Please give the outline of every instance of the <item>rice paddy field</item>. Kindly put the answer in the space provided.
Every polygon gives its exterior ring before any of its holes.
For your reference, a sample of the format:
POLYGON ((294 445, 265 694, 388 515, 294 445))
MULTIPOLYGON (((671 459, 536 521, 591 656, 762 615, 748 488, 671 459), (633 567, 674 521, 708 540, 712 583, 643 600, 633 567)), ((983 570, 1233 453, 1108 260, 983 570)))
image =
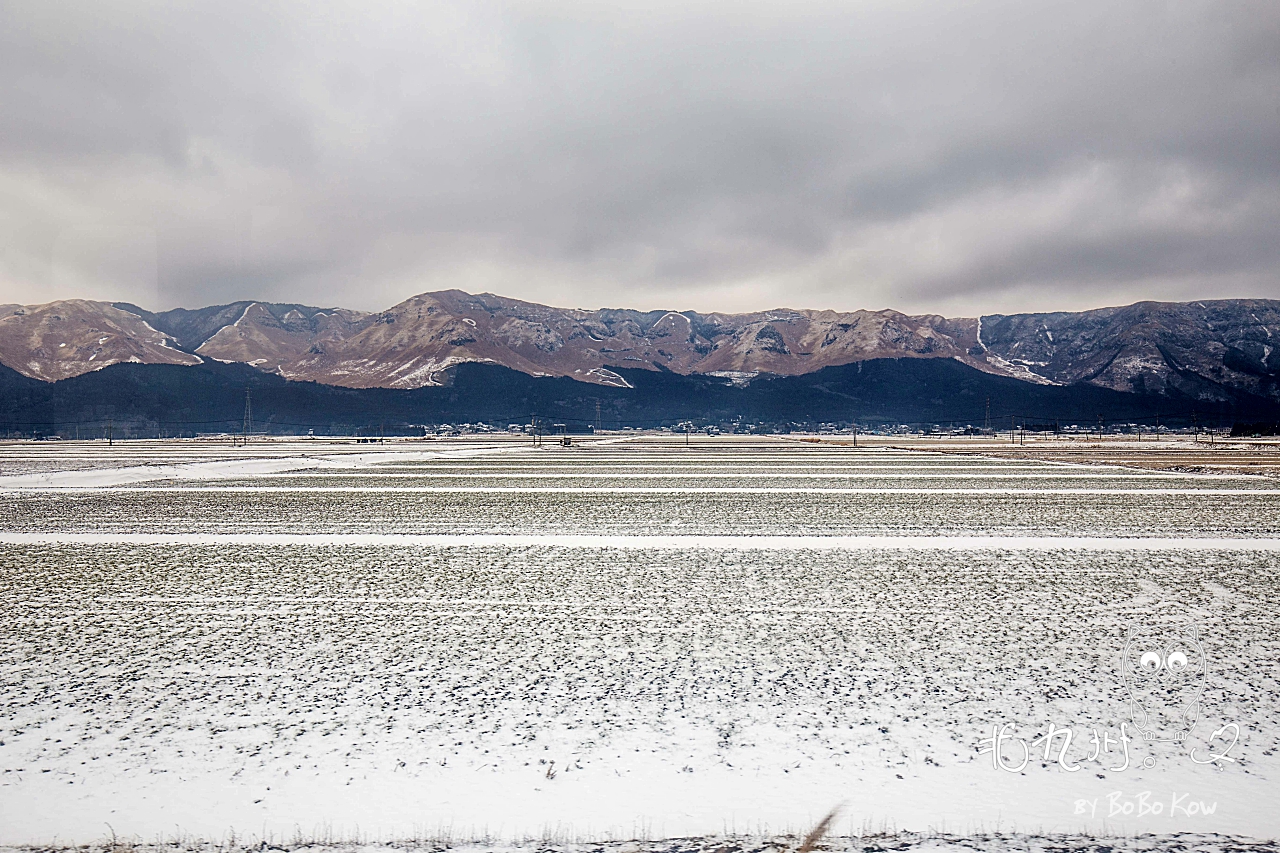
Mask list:
POLYGON ((922 442, 856 446, 756 437, 626 436, 539 447, 508 437, 367 445, 261 441, 243 449, 203 441, 0 446, 0 845, 77 844, 116 838, 332 839, 603 843, 802 834, 838 807, 830 832, 845 839, 906 831, 942 837, 1052 836, 1280 837, 1280 637, 1280 479, 1227 469, 1216 473, 981 452, 922 442))

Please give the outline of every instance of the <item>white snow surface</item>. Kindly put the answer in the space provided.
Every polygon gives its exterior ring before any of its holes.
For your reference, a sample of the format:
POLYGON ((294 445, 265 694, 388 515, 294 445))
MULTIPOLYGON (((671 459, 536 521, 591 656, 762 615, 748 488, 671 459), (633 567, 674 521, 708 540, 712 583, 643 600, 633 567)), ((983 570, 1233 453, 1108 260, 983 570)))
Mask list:
POLYGON ((241 479, 290 472, 369 466, 375 463, 418 462, 446 458, 464 458, 478 454, 507 453, 526 449, 522 447, 489 447, 481 446, 442 451, 386 451, 337 455, 315 454, 308 456, 304 454, 152 465, 45 472, 34 474, 0 476, 0 490, 110 488, 157 480, 210 480, 241 479))
POLYGON ((21 533, 0 531, 0 545, 78 544, 83 545, 191 545, 305 546, 492 547, 652 550, 703 548, 708 549, 762 551, 793 550, 845 550, 976 551, 980 550, 1053 551, 1058 550, 1128 552, 1207 551, 1280 552, 1280 538, 1211 538, 998 536, 832 536, 714 535, 450 534, 348 534, 326 533, 298 534, 249 533, 21 533))
MULTIPOLYGON (((65 844, 175 836, 272 840, 296 837, 490 839, 483 849, 517 848, 531 838, 586 840, 803 832, 841 803, 837 834, 897 829, 959 833, 1190 833, 1190 849, 1217 849, 1211 832, 1265 839, 1280 836, 1280 644, 1273 626, 1280 595, 1280 493, 1255 478, 1166 476, 966 457, 975 472, 1010 478, 1010 487, 735 487, 725 469, 857 473, 855 465, 885 465, 885 484, 929 468, 956 474, 957 457, 755 441, 708 441, 689 451, 678 437, 539 448, 501 441, 362 452, 246 450, 241 457, 167 463, 161 447, 143 464, 0 478, 0 577, 8 605, 0 630, 0 844, 65 844), (1132 708, 1116 664, 1128 630, 1197 625, 1209 666, 1196 722, 1186 744, 1132 741, 1125 770, 1116 751, 1091 759, 1088 733, 1132 731, 1132 708), (1028 742, 1050 722, 1075 732, 1066 763, 1035 757, 1019 773, 996 769, 981 742, 1004 723, 1028 742), (539 474, 575 470, 605 484, 635 466, 687 472, 688 487, 541 487, 539 474), (383 476, 408 470, 441 475, 512 474, 510 487, 386 487, 383 476), (357 474, 351 487, 279 486, 280 475, 357 474), (1200 765, 1190 758, 1224 746, 1229 725, 1240 728, 1228 760, 1200 765), (1090 474, 1089 488, 1042 488, 1021 481, 1029 483, 1090 474)), ((944 836, 876 849, 946 849, 944 836)), ((1019 841, 990 835, 992 849, 1025 849, 1019 841)))

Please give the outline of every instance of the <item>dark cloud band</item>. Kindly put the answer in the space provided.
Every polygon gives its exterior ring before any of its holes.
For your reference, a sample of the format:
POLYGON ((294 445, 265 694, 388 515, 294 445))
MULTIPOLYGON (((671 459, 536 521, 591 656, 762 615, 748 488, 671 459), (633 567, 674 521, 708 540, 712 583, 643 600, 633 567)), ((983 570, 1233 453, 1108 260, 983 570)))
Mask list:
POLYGON ((741 310, 777 305, 979 312, 1081 307, 1149 298, 1280 295, 1280 95, 1280 8, 1273 3, 976 3, 961 8, 897 2, 880 4, 670 5, 335 4, 8 4, 0 17, 0 300, 30 302, 69 296, 128 299, 158 307, 263 298, 374 309, 427 289, 489 290, 550 303, 741 310))

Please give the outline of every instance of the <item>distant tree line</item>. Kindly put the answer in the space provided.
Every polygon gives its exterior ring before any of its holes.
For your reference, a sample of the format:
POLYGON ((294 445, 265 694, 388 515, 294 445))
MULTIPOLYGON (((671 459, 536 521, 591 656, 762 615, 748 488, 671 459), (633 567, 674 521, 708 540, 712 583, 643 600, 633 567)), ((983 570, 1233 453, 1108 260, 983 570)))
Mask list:
POLYGON ((857 423, 862 427, 913 425, 932 430, 999 430, 1050 431, 1057 425, 1114 430, 1136 424, 1166 429, 1216 428, 1235 423, 1273 427, 1280 419, 1280 401, 1222 388, 1224 400, 1125 392, 1089 385, 1041 385, 982 372, 953 359, 879 359, 827 368, 798 376, 760 375, 744 385, 713 376, 618 368, 626 386, 589 384, 566 377, 535 377, 497 365, 465 362, 441 373, 438 385, 413 389, 349 388, 291 381, 246 365, 209 361, 195 366, 122 364, 52 383, 40 382, 0 365, 0 433, 87 438, 153 437, 218 433, 354 435, 367 438, 421 433, 424 425, 528 425, 537 420, 552 434, 600 425, 604 429, 734 425, 734 431, 782 432, 814 426, 857 423))
POLYGON ((1232 437, 1273 436, 1280 435, 1280 422, 1238 422, 1234 423, 1230 434, 1232 437))

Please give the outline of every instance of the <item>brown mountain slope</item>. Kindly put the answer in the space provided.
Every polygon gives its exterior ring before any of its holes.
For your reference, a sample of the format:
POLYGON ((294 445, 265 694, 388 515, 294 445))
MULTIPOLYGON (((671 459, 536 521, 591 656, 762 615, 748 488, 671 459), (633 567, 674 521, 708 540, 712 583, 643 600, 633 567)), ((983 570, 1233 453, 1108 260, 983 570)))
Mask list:
POLYGON ((1122 391, 1165 393, 1175 391, 1194 397, 1217 398, 1223 386, 1280 400, 1280 300, 1208 300, 1189 303, 1142 302, 1127 306, 1082 312, 983 316, 981 338, 990 358, 1001 358, 1062 384, 1085 382, 1122 391))
POLYGON ((202 342, 196 353, 223 361, 248 363, 266 370, 287 375, 285 365, 292 365, 308 355, 322 354, 325 348, 340 344, 370 325, 373 315, 342 309, 305 313, 296 307, 286 311, 272 311, 273 306, 255 302, 246 306, 242 314, 202 342))
POLYGON ((105 303, 83 300, 66 300, 31 306, 0 306, 0 362, 26 376, 47 381, 57 381, 121 362, 188 365, 201 363, 200 357, 173 348, 169 337, 153 328, 139 317, 105 303))
POLYGON ((625 384, 616 368, 666 369, 677 373, 802 374, 827 366, 880 357, 956 357, 982 369, 1009 372, 967 352, 976 345, 977 320, 948 320, 936 316, 912 317, 895 312, 774 311, 743 315, 560 309, 491 295, 446 291, 416 296, 376 316, 364 330, 279 366, 284 376, 352 387, 416 387, 435 383, 440 372, 461 361, 490 361, 535 375, 567 376, 601 384, 625 384))
POLYGON ((1280 400, 1280 301, 1224 300, 1189 303, 1146 303, 1083 312, 985 316, 980 319, 949 319, 934 315, 913 316, 890 310, 842 312, 788 309, 744 314, 561 309, 497 296, 453 290, 417 295, 379 314, 254 302, 152 314, 136 307, 75 300, 30 307, 6 306, 0 324, 0 362, 26 375, 50 382, 120 361, 193 364, 197 355, 176 349, 179 340, 203 357, 251 364, 289 378, 349 387, 415 388, 444 381, 444 370, 462 361, 492 362, 533 375, 565 376, 597 384, 626 385, 621 368, 723 375, 740 383, 759 373, 793 375, 874 358, 952 358, 984 371, 1041 383, 1088 383, 1123 391, 1175 393, 1215 400, 1234 390, 1280 400))

